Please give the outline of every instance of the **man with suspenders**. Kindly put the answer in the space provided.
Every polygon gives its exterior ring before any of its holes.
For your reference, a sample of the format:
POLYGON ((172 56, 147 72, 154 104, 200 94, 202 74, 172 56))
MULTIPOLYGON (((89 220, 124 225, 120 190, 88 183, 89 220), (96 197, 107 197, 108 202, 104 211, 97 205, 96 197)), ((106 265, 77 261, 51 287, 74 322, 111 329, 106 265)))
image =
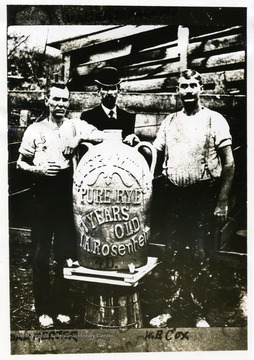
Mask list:
POLYGON ((214 231, 217 224, 222 225, 227 221, 229 196, 234 174, 234 162, 231 145, 232 141, 228 124, 222 115, 203 106, 200 101, 200 95, 202 91, 202 83, 200 74, 194 70, 186 69, 180 76, 177 90, 183 105, 183 109, 166 117, 162 123, 155 139, 154 145, 158 152, 158 158, 163 157, 161 175, 154 182, 154 199, 152 209, 152 236, 155 240, 160 235, 159 241, 165 243, 168 250, 172 255, 172 262, 177 255, 183 265, 187 249, 193 260, 197 261, 202 265, 209 257, 210 252, 216 248, 214 231))

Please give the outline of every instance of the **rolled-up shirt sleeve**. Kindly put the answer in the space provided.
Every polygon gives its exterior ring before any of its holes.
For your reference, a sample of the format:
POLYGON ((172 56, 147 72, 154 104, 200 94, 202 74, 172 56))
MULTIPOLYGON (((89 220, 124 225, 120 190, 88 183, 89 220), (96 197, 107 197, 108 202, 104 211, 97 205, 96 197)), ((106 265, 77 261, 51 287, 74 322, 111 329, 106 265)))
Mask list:
POLYGON ((102 138, 102 136, 103 132, 97 129, 97 128, 83 120, 78 119, 74 119, 73 121, 76 129, 76 134, 83 140, 94 140, 102 138))
POLYGON ((221 114, 215 112, 216 116, 213 116, 213 120, 214 132, 215 146, 217 149, 221 148, 225 146, 232 145, 232 138, 230 133, 230 129, 229 125, 227 121, 221 114))
POLYGON ((36 147, 36 137, 38 137, 35 126, 32 123, 26 130, 23 137, 22 142, 19 148, 19 153, 24 156, 29 158, 33 158, 35 153, 36 147))

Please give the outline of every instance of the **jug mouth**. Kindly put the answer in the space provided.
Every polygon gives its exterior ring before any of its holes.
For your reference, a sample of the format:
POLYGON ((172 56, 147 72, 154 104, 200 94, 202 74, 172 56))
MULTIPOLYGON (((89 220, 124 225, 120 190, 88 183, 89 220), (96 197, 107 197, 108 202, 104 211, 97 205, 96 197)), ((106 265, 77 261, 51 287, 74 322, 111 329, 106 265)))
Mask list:
POLYGON ((108 130, 103 130, 104 134, 104 139, 107 140, 122 140, 122 130, 116 129, 106 129, 108 130))

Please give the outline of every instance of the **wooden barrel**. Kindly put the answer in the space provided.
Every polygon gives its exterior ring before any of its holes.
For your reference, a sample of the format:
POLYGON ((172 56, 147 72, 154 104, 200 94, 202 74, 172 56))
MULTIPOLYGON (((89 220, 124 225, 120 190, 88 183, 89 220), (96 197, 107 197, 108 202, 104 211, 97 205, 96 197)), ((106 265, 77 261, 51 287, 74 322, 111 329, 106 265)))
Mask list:
POLYGON ((110 293, 106 291, 107 292, 101 294, 97 292, 97 294, 93 293, 87 297, 85 307, 85 322, 93 327, 104 328, 142 328, 142 318, 139 294, 138 291, 134 291, 125 293, 123 292, 122 294, 117 291, 112 290, 110 293))

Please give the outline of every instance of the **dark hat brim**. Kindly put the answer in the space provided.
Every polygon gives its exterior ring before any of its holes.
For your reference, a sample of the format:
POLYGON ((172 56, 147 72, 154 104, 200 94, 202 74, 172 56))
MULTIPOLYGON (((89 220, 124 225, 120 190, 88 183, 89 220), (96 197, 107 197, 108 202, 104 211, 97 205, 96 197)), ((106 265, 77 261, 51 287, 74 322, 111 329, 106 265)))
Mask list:
POLYGON ((104 83, 98 80, 94 80, 96 84, 98 84, 102 86, 109 87, 115 86, 119 85, 122 81, 122 80, 117 81, 119 82, 113 83, 104 83))

